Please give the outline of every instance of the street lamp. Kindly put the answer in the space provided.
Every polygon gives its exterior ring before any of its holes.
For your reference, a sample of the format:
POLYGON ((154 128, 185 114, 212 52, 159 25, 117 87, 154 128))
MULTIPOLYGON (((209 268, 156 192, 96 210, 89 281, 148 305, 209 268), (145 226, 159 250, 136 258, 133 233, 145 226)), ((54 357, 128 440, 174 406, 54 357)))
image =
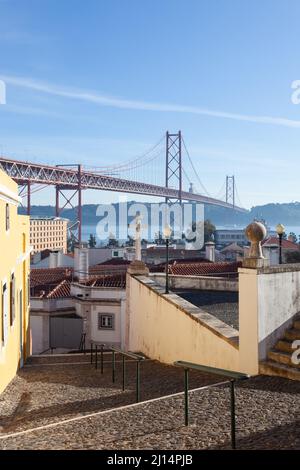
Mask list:
POLYGON ((171 227, 167 224, 164 228, 163 230, 163 234, 166 241, 166 276, 165 293, 168 294, 169 292, 169 278, 168 274, 169 264, 169 242, 171 235, 172 231, 171 227))
POLYGON ((276 231, 279 237, 279 264, 282 264, 282 238, 285 231, 285 227, 284 225, 279 223, 276 227, 276 231))

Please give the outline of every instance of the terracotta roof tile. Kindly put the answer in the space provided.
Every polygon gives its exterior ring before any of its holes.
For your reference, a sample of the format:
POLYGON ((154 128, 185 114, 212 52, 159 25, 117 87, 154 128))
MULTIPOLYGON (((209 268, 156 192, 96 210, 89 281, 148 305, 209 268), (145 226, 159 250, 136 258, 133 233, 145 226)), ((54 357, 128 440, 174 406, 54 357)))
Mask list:
POLYGON ((49 268, 35 269, 31 269, 30 276, 30 283, 31 287, 34 287, 43 285, 47 285, 55 283, 56 284, 60 282, 65 279, 71 279, 73 270, 69 268, 60 268, 49 268))
POLYGON ((70 281, 64 280, 58 284, 46 297, 46 298, 50 299, 65 298, 70 297, 70 288, 71 284, 70 281))
MULTIPOLYGON (((286 239, 282 239, 282 248, 288 249, 299 250, 299 244, 298 244, 286 239)), ((275 236, 270 236, 262 242, 263 247, 264 246, 273 245, 279 245, 279 238, 275 236)))
POLYGON ((213 274, 222 276, 231 273, 237 273, 238 267, 241 267, 241 263, 238 262, 234 263, 225 262, 205 263, 177 263, 169 266, 169 273, 176 275, 193 275, 198 276, 205 275, 209 275, 213 274))
POLYGON ((110 287, 125 288, 126 284, 126 274, 124 273, 120 273, 118 274, 110 275, 98 276, 93 279, 91 279, 85 284, 94 287, 110 287))

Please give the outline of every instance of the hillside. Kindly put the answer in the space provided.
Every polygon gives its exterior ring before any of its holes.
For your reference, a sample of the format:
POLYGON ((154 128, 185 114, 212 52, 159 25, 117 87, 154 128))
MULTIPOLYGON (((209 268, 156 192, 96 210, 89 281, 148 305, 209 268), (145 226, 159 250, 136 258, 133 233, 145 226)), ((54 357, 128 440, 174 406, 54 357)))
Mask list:
MULTIPOLYGON (((300 202, 294 202, 290 203, 271 203, 264 205, 252 207, 250 211, 244 214, 225 208, 214 206, 205 206, 205 219, 209 219, 216 225, 245 225, 254 219, 264 219, 270 225, 274 225, 280 222, 287 225, 300 225, 300 202)), ((83 206, 83 220, 86 225, 96 223, 99 219, 96 215, 97 204, 88 204, 83 206)), ((32 206, 31 213, 34 216, 51 216, 55 215, 55 208, 52 206, 32 206)), ((71 220, 75 219, 75 209, 66 209, 62 212, 62 216, 71 220)), ((20 207, 18 212, 25 214, 27 208, 20 207)))

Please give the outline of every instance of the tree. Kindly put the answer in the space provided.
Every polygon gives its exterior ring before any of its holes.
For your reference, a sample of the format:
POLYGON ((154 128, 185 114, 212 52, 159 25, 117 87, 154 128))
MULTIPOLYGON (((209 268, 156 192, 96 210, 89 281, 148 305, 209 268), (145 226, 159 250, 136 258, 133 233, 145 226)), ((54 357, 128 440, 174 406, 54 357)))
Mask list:
POLYGON ((288 238, 295 243, 297 243, 297 237, 295 233, 294 232, 290 232, 289 235, 289 237, 288 238))
POLYGON ((90 235, 88 242, 89 248, 93 248, 96 247, 96 239, 95 235, 91 234, 90 235))
POLYGON ((70 235, 67 240, 67 250, 68 252, 72 252, 73 254, 75 246, 76 242, 76 238, 72 232, 71 231, 70 235))
POLYGON ((118 239, 117 241, 116 238, 112 237, 111 237, 108 239, 107 248, 117 248, 119 245, 118 239))
POLYGON ((162 245, 164 242, 162 234, 159 230, 158 232, 155 233, 155 240, 154 240, 157 245, 162 245))
POLYGON ((208 219, 204 221, 204 242, 207 242, 212 240, 212 236, 215 234, 216 228, 214 224, 208 219))
POLYGON ((128 236, 126 242, 126 246, 130 247, 134 246, 134 238, 128 234, 128 236))
POLYGON ((285 256, 286 258, 286 262, 289 263, 300 263, 300 251, 295 250, 295 251, 286 252, 285 256))

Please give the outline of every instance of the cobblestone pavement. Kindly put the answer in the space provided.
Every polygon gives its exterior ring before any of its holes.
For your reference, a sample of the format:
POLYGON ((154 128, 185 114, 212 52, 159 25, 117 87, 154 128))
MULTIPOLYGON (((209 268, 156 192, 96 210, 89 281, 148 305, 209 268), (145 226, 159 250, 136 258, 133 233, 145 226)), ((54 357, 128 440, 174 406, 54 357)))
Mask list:
POLYGON ((214 316, 225 323, 238 330, 239 329, 238 306, 238 292, 220 291, 178 291, 176 293, 183 298, 193 304, 214 316))
MULTIPOLYGON (((183 395, 172 397, 115 410, 17 436, 1 439, 9 434, 68 419, 133 403, 135 399, 135 363, 128 363, 128 384, 125 393, 120 388, 121 369, 118 361, 117 382, 112 387, 110 366, 105 362, 105 372, 103 376, 88 363, 76 364, 57 364, 57 358, 52 357, 54 365, 34 364, 23 369, 0 397, 0 449, 185 449, 230 448, 230 398, 228 385, 190 392, 190 427, 183 426, 183 395)), ((260 376, 239 384, 236 388, 237 446, 243 449, 300 449, 300 407, 299 403, 300 383, 278 378, 260 376)), ((183 370, 148 360, 142 366, 142 400, 183 391, 183 370)), ((216 382, 215 377, 199 373, 191 373, 190 389, 216 382)))

